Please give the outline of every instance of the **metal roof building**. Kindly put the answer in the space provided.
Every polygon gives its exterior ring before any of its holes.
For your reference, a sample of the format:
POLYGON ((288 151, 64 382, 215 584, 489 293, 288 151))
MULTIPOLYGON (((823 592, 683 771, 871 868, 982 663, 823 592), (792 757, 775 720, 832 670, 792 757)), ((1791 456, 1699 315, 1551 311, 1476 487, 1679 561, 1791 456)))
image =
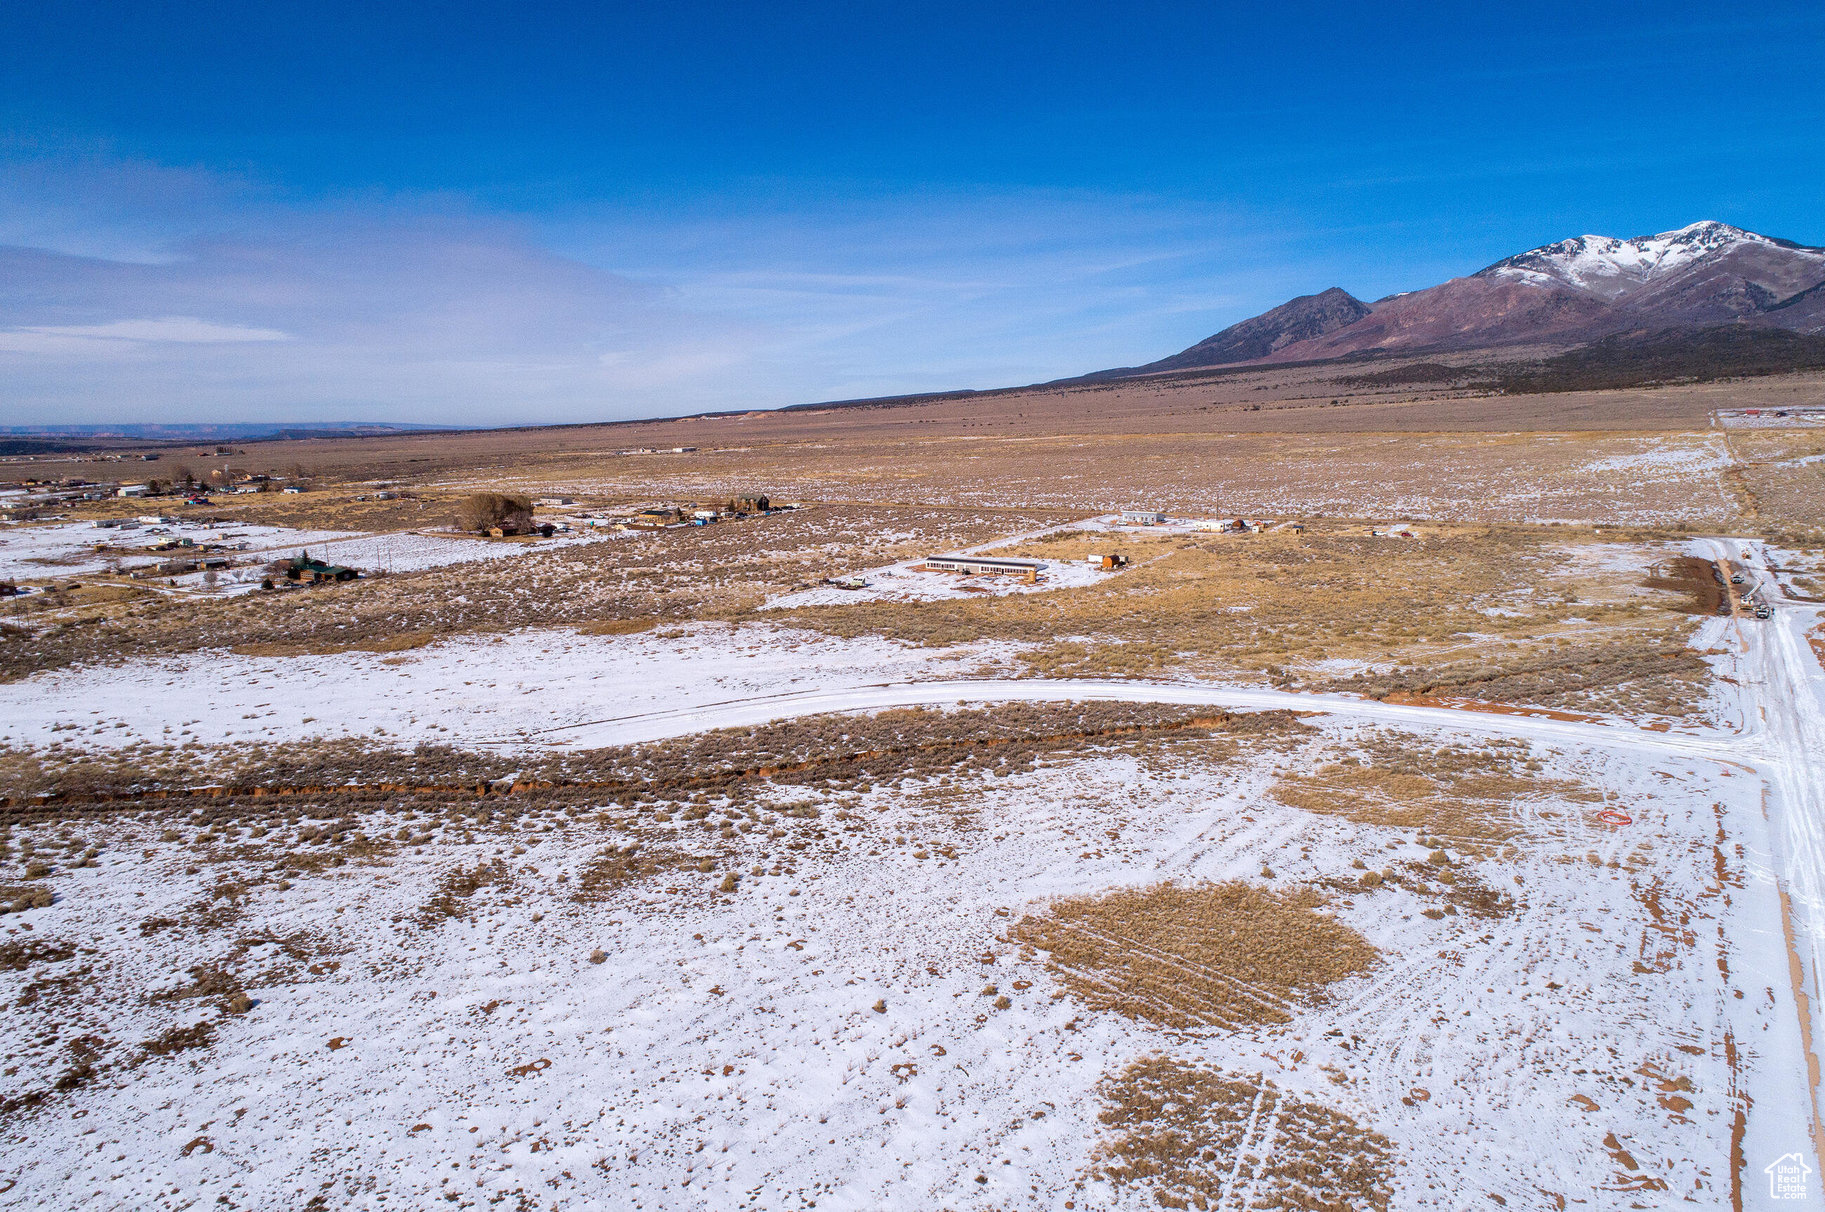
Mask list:
POLYGON ((932 570, 956 572, 974 575, 992 575, 997 574, 1020 575, 1036 574, 1046 566, 1040 561, 988 556, 958 555, 931 555, 925 561, 925 567, 932 570))

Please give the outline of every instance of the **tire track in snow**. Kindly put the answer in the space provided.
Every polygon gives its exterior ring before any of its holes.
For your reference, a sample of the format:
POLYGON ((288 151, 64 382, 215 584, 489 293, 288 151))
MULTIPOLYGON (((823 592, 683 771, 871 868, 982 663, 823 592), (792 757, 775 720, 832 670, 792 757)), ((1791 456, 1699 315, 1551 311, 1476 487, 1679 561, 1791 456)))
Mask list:
POLYGON ((1760 754, 1760 730, 1754 727, 1742 734, 1657 732, 1615 724, 1594 724, 1507 713, 1390 703, 1377 700, 1236 686, 1082 679, 960 679, 872 684, 842 689, 793 692, 725 701, 561 726, 490 744, 517 749, 546 738, 579 747, 637 744, 727 728, 749 727, 820 714, 925 706, 937 707, 1014 702, 1105 701, 1291 711, 1365 719, 1371 722, 1495 735, 1518 736, 1573 745, 1636 749, 1730 760, 1752 760, 1760 754))

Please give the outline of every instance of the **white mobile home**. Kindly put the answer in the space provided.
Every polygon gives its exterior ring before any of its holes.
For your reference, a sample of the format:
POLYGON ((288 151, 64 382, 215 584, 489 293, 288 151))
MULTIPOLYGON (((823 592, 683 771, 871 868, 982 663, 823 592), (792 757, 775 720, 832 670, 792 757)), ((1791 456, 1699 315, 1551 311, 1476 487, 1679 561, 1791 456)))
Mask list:
POLYGON ((925 567, 930 570, 954 572, 969 575, 1013 575, 1024 576, 1035 575, 1045 567, 1044 562, 1002 557, 963 555, 932 555, 925 560, 925 567))

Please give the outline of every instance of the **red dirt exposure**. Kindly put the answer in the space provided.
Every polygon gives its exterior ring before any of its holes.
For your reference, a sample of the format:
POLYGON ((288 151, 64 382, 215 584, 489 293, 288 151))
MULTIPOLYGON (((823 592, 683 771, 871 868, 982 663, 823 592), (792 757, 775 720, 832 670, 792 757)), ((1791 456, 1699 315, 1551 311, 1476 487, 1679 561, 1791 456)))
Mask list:
POLYGON ((1714 562, 1691 556, 1681 556, 1673 560, 1663 571, 1657 570, 1643 582, 1645 587, 1682 593, 1688 596, 1687 612, 1696 615, 1723 615, 1728 613, 1726 590, 1727 581, 1714 562))

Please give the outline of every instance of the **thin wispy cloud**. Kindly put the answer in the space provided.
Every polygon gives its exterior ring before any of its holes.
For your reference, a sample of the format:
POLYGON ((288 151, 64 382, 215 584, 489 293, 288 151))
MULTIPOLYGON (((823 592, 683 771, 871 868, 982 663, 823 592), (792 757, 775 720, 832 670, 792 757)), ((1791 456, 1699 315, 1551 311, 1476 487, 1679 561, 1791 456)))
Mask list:
POLYGON ((86 349, 85 343, 100 342, 211 344, 227 342, 262 342, 290 340, 290 334, 274 329, 216 323, 195 317, 168 316, 158 318, 126 319, 97 324, 56 326, 27 326, 0 333, 0 348, 24 352, 53 352, 65 349, 86 349))
POLYGON ((868 393, 930 390, 1056 377, 1154 353, 1200 335, 1198 315, 1278 293, 1295 267, 1231 216, 1177 202, 1048 194, 980 194, 680 215, 601 205, 554 222, 485 214, 448 197, 397 194, 284 203, 238 178, 86 161, 71 168, 72 182, 41 165, 10 177, 0 235, 45 243, 0 245, 0 358, 23 420, 55 419, 74 407, 111 420, 154 406, 169 418, 298 417, 486 423, 613 418, 783 404, 868 393), (57 223, 21 224, 33 194, 44 195, 57 223))

